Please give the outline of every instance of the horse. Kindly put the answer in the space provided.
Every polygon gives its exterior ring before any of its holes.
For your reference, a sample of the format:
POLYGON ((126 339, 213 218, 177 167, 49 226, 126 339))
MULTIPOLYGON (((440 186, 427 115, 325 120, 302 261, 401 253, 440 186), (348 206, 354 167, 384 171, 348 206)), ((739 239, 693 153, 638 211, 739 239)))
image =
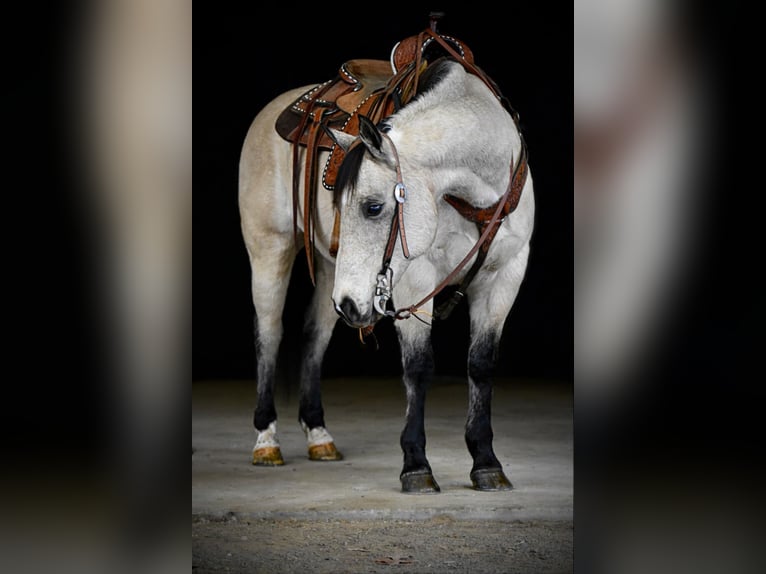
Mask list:
MULTIPOLYGON (((425 394, 435 368, 430 329, 435 316, 442 319, 465 296, 471 323, 467 370, 469 397, 464 439, 474 462, 469 476, 474 489, 484 491, 509 490, 513 488, 494 452, 491 418, 492 372, 497 360, 502 331, 526 273, 535 216, 533 184, 518 118, 494 83, 466 60, 465 49, 456 54, 454 38, 448 46, 442 37, 428 31, 418 36, 417 54, 409 68, 419 74, 409 98, 396 97, 377 122, 361 113, 355 113, 356 130, 324 126, 321 136, 332 138, 331 150, 307 148, 278 134, 274 126, 285 111, 314 96, 320 86, 306 85, 286 91, 269 102, 253 119, 242 146, 239 169, 239 205, 242 234, 249 258, 256 339, 257 383, 253 423, 257 434, 251 461, 258 466, 284 465, 278 438, 274 391, 276 361, 283 332, 282 316, 294 259, 306 247, 314 289, 305 317, 298 414, 299 423, 306 436, 309 460, 335 461, 343 458, 326 426, 321 398, 320 367, 338 319, 367 336, 382 318, 394 320, 401 352, 406 402, 405 424, 399 439, 404 458, 399 482, 404 493, 433 493, 441 491, 426 456, 424 417, 425 394), (328 162, 336 151, 343 154, 331 192, 307 170, 328 162), (440 57, 421 62, 423 44, 435 39, 444 46, 440 57), (455 289, 445 314, 434 308, 435 295, 455 289), (315 153, 315 163, 303 160, 315 153)), ((398 71, 392 55, 391 75, 398 71)))

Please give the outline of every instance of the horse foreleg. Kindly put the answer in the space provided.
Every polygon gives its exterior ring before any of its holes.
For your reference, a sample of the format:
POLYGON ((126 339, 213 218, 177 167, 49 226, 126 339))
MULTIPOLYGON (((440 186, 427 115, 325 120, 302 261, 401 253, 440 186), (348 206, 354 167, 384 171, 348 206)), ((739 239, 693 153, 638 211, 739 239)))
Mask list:
POLYGON ((470 476, 474 488, 480 490, 507 490, 512 488, 511 483, 502 471, 502 467, 493 450, 493 432, 491 424, 492 374, 497 358, 499 343, 498 333, 483 333, 472 338, 468 358, 469 404, 465 436, 466 443, 474 462, 470 476))
POLYGON ((251 255, 252 281, 252 296, 255 309, 255 328, 257 371, 256 406, 253 420, 256 433, 256 440, 252 455, 252 464, 271 466, 284 464, 277 436, 277 415, 274 400, 274 387, 277 357, 283 332, 282 316, 294 255, 292 244, 292 237, 288 237, 280 248, 275 247, 267 253, 251 255))
POLYGON ((327 461, 342 460, 342 454, 337 450, 332 437, 325 427, 324 414, 321 398, 320 382, 322 361, 338 318, 331 299, 333 280, 333 267, 321 257, 316 258, 316 287, 306 317, 304 328, 304 337, 303 360, 301 374, 299 412, 299 421, 306 435, 309 459, 314 460, 327 461))
POLYGON ((468 364, 469 401, 465 435, 466 444, 474 462, 470 476, 474 489, 487 491, 508 490, 513 488, 493 450, 493 433, 491 421, 492 376, 498 357, 499 346, 504 324, 517 295, 522 277, 513 265, 509 265, 500 276, 493 286, 469 291, 471 330, 468 364))
MULTIPOLYGON (((401 351, 404 383, 407 403, 404 429, 401 434, 400 441, 404 461, 400 479, 403 493, 433 493, 441 491, 433 476, 432 470, 426 456, 426 439, 424 423, 426 392, 434 373, 434 361, 431 340, 431 327, 412 317, 406 320, 397 321, 396 325, 401 351)), ((403 300, 413 300, 418 287, 409 285, 409 278, 416 276, 424 277, 427 270, 405 276, 395 290, 394 296, 403 300)), ((431 302, 424 310, 431 312, 431 302)))

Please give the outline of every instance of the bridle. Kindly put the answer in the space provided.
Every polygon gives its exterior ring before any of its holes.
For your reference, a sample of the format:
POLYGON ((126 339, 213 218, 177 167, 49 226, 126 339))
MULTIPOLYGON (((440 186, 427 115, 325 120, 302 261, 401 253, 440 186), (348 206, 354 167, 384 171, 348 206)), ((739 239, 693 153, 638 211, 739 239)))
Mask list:
MULTIPOLYGON (((387 304, 391 297, 393 284, 393 271, 390 266, 397 238, 400 238, 404 257, 409 258, 409 254, 404 223, 404 205, 407 199, 407 190, 403 181, 399 157, 396 147, 388 134, 381 131, 381 136, 385 138, 392 147, 397 180, 393 190, 396 205, 380 270, 378 274, 374 302, 375 309, 382 315, 392 317, 395 321, 414 317, 423 321, 417 314, 422 312, 421 308, 451 284, 474 256, 478 255, 473 265, 453 295, 453 297, 433 313, 434 317, 445 319, 464 296, 466 289, 483 263, 491 243, 505 218, 517 208, 526 179, 528 170, 526 145, 522 136, 519 161, 515 165, 512 157, 510 165, 510 179, 506 190, 501 198, 492 206, 485 208, 475 208, 462 199, 449 195, 444 197, 462 216, 479 225, 480 236, 472 248, 449 274, 429 293, 415 304, 393 310, 387 308, 387 304)), ((373 325, 360 330, 360 337, 371 334, 373 325)))
POLYGON ((407 190, 402 178, 400 162, 397 150, 389 135, 381 131, 381 135, 390 143, 393 154, 397 181, 392 192, 397 205, 392 219, 389 234, 384 253, 381 269, 377 275, 377 280, 375 296, 373 300, 375 309, 382 315, 392 316, 396 319, 403 319, 394 312, 387 309, 386 305, 392 294, 393 271, 390 266, 396 243, 397 235, 400 239, 403 255, 407 260, 410 256, 406 238, 404 222, 404 204, 407 198, 407 190))

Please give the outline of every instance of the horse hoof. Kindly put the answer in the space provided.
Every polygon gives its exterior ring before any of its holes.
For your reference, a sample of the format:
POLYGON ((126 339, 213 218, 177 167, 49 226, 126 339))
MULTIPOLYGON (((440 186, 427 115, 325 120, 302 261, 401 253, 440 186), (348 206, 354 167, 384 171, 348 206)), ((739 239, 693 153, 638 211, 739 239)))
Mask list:
POLYGON ((309 459, 317 461, 335 461, 342 460, 343 456, 337 449, 333 443, 324 443, 326 444, 313 445, 308 448, 309 459))
POLYGON ((501 469, 482 469, 471 472, 470 476, 474 489, 482 491, 496 491, 511 490, 513 486, 501 469))
POLYGON ((440 492, 440 488, 430 471, 422 470, 403 473, 400 478, 402 486, 402 492, 424 494, 440 492))
POLYGON ((263 447, 253 451, 253 459, 252 461, 253 465, 266 466, 280 466, 285 464, 281 454, 281 451, 279 447, 263 447))

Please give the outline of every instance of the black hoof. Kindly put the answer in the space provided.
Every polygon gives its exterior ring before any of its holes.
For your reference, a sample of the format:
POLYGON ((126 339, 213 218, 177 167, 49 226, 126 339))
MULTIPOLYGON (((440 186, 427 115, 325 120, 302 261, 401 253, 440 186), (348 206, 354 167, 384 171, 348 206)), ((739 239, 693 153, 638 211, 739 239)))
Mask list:
POLYGON ((513 486, 501 469, 481 469, 471 472, 470 476, 474 489, 482 491, 496 491, 511 490, 513 486))
POLYGON ((402 486, 402 492, 409 493, 416 493, 423 494, 440 492, 440 488, 433 477, 432 473, 427 470, 419 470, 402 474, 400 478, 402 486))

